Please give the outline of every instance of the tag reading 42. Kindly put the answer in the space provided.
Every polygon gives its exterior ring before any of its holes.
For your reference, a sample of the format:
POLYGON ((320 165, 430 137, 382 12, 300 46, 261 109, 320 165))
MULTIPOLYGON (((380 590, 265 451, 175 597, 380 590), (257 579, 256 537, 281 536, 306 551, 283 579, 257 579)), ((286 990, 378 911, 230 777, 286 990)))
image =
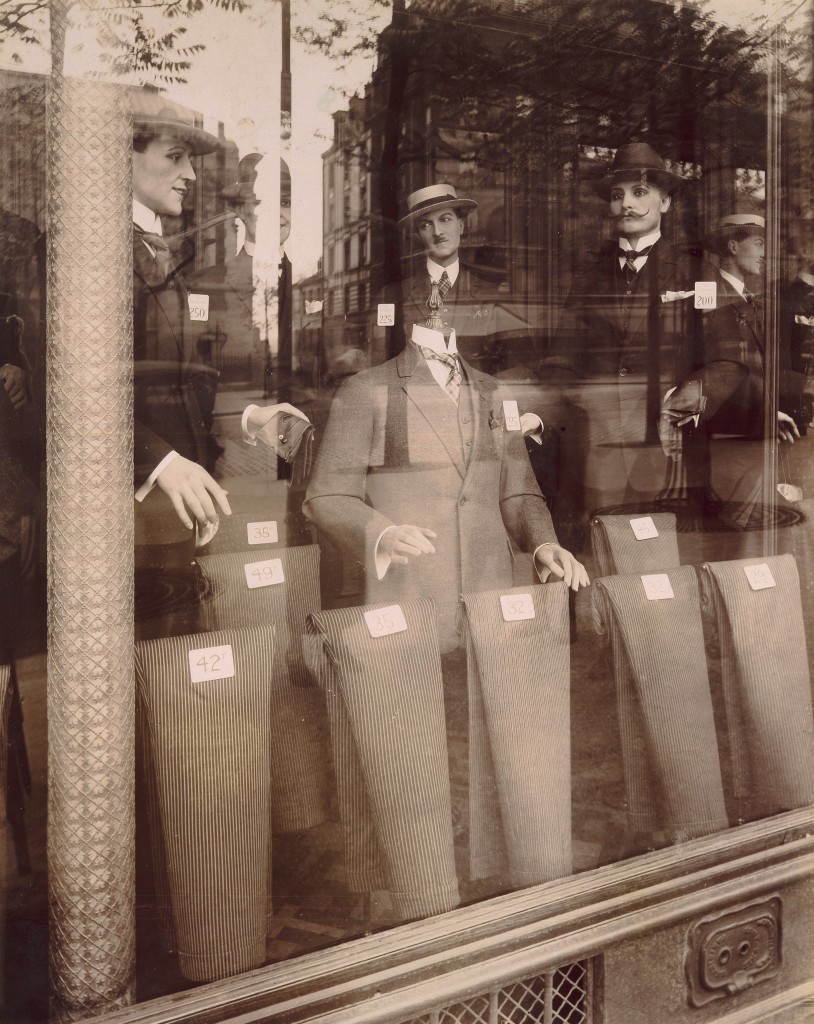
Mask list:
POLYGON ((244 569, 248 588, 251 589, 284 583, 284 575, 280 558, 245 564, 244 569))
POLYGON ((234 677, 235 672, 232 646, 226 645, 190 650, 188 654, 191 682, 196 683, 234 677))

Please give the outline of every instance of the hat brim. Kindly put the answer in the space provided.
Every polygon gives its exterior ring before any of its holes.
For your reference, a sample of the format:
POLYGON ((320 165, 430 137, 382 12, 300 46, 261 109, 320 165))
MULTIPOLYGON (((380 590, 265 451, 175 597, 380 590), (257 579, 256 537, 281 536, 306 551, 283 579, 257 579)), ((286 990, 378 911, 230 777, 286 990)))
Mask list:
POLYGON ((224 147, 224 142, 205 130, 177 120, 134 115, 133 120, 134 131, 141 130, 152 132, 157 135, 166 134, 179 138, 189 146, 191 155, 199 156, 214 152, 224 147))
POLYGON ((679 189, 684 183, 684 179, 666 170, 642 167, 608 172, 593 182, 593 188, 596 194, 605 201, 609 203, 612 186, 619 183, 643 180, 649 184, 654 184, 671 195, 679 189))
POLYGON ((405 225, 411 223, 422 216, 430 212, 447 207, 451 207, 457 211, 467 213, 478 206, 476 201, 469 199, 456 199, 444 198, 421 206, 421 208, 410 212, 399 220, 399 225, 405 225))

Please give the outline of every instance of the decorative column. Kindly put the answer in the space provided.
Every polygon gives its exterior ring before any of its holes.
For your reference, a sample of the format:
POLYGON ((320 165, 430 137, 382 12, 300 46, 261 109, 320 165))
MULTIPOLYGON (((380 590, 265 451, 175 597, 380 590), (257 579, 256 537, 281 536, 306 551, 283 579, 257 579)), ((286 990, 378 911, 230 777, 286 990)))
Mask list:
MULTIPOLYGON (((51 0, 53 70, 48 99, 48 213, 47 398, 49 649, 48 653, 50 966, 53 1017, 63 1021, 84 1019, 132 1002, 135 958, 134 865, 133 510, 132 461, 132 342, 131 137, 128 94, 124 88, 65 76, 63 66, 65 27, 71 5, 67 0, 51 0)), ((82 3, 73 13, 89 13, 91 4, 82 3)))

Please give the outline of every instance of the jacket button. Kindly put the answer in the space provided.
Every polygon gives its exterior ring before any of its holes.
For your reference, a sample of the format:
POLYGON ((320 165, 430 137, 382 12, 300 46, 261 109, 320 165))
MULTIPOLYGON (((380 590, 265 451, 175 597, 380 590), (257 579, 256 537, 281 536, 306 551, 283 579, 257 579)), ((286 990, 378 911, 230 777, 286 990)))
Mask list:
POLYGON ((624 367, 621 367, 619 371, 619 375, 622 376, 626 376, 628 373, 628 369, 624 367))
POLYGON ((466 497, 461 497, 459 503, 461 506, 465 505, 467 500, 466 497))

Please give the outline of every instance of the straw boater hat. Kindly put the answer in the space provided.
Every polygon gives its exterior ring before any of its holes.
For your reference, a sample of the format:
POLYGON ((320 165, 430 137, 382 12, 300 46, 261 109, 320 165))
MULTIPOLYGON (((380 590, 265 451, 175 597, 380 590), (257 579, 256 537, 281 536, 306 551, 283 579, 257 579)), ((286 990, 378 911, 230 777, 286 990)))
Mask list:
POLYGON ((131 96, 133 125, 134 131, 145 131, 157 134, 170 134, 183 140, 190 148, 191 155, 203 155, 222 148, 224 143, 215 136, 195 125, 195 116, 192 110, 170 100, 161 93, 145 89, 131 89, 131 96))
POLYGON ((683 183, 683 179, 667 170, 666 163, 648 143, 626 143, 617 150, 612 164, 606 174, 594 183, 594 189, 599 196, 606 201, 610 201, 610 192, 613 185, 621 182, 640 181, 654 184, 671 194, 683 183))
POLYGON ((457 210, 460 216, 463 212, 476 208, 478 204, 474 200, 458 198, 456 190, 451 184, 439 183, 412 192, 407 199, 407 214, 399 220, 399 224, 405 224, 413 222, 418 216, 446 206, 451 206, 457 210))
POLYGON ((714 250, 725 256, 728 241, 733 238, 750 236, 754 235, 765 236, 765 219, 760 215, 753 212, 737 212, 722 216, 706 241, 706 248, 714 250))

